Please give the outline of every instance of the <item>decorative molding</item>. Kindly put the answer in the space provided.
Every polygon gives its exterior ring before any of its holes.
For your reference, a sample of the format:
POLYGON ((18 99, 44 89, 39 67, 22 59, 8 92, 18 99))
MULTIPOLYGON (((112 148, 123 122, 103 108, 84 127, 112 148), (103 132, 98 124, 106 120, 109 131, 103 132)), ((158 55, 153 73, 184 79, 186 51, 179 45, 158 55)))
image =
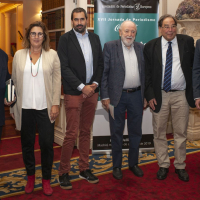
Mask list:
POLYGON ((179 20, 177 21, 181 26, 181 28, 179 28, 178 33, 183 34, 189 35, 190 36, 194 38, 194 42, 196 45, 196 40, 200 39, 200 19, 187 19, 183 20, 179 20))
POLYGON ((190 108, 189 115, 189 119, 187 131, 187 139, 191 141, 198 140, 200 140, 200 111, 195 108, 190 108))
POLYGON ((22 4, 23 2, 23 0, 19 1, 21 0, 1 0, 1 3, 5 3, 14 4, 22 4))
POLYGON ((10 11, 16 8, 22 4, 8 4, 2 7, 0 7, 0 13, 2 13, 10 11))
POLYGON ((9 13, 4 13, 5 18, 10 18, 11 14, 9 13))

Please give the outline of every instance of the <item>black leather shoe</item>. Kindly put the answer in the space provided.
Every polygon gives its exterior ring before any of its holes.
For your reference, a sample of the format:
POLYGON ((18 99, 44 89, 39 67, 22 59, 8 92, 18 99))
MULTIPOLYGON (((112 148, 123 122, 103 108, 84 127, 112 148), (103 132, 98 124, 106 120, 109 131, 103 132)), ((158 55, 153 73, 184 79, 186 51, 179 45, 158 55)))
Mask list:
POLYGON ((170 169, 166 168, 160 167, 157 173, 157 179, 162 180, 164 180, 167 176, 167 174, 169 170, 170 169))
POLYGON ((133 167, 129 167, 129 168, 133 173, 135 175, 138 177, 142 177, 144 174, 142 170, 138 165, 134 165, 133 167))
POLYGON ((122 176, 121 168, 114 168, 113 171, 113 177, 118 180, 122 179, 123 175, 122 176))
POLYGON ((186 173, 185 169, 175 169, 175 173, 177 173, 180 180, 187 182, 189 181, 189 176, 187 172, 186 173))

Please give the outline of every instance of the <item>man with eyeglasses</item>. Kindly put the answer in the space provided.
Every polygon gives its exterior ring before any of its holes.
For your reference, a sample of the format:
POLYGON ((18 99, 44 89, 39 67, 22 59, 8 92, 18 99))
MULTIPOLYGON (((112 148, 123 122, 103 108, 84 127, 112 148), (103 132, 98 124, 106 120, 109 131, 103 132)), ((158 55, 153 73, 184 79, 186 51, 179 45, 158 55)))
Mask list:
POLYGON ((168 152, 168 145, 166 137, 166 132, 169 115, 171 112, 174 138, 175 159, 174 161, 175 171, 178 175, 179 179, 183 181, 189 181, 189 176, 185 170, 186 148, 187 129, 189 114, 189 107, 195 107, 193 96, 192 83, 192 70, 194 54, 194 41, 192 37, 185 35, 177 34, 177 20, 172 16, 167 14, 160 17, 158 24, 161 37, 151 40, 145 45, 144 52, 146 73, 145 84, 145 96, 152 110, 153 117, 154 145, 159 167, 159 171, 157 173, 157 177, 160 181, 166 178, 169 170, 170 162, 168 152))

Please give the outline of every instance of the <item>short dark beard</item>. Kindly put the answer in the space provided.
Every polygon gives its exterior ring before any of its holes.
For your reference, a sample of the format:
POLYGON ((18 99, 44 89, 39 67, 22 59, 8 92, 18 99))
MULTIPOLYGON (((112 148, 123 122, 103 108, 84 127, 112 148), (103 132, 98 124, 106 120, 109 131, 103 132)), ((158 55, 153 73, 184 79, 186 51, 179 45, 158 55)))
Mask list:
POLYGON ((81 25, 83 26, 82 29, 79 29, 76 27, 80 25, 78 25, 74 27, 74 30, 80 33, 81 33, 85 32, 86 28, 86 25, 81 25))

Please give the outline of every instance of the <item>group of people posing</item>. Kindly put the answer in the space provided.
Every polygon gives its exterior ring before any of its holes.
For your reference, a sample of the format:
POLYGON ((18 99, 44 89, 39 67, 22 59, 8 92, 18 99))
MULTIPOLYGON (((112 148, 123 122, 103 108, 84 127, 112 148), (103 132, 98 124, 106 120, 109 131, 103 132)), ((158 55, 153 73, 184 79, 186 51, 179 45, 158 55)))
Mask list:
POLYGON ((186 35, 177 34, 177 20, 172 16, 167 14, 160 17, 158 25, 161 36, 148 42, 145 46, 135 41, 135 37, 137 33, 137 25, 131 21, 124 21, 119 28, 120 39, 105 43, 103 50, 98 35, 87 31, 86 27, 87 21, 87 12, 82 8, 75 8, 71 14, 72 30, 60 36, 57 52, 49 48, 49 40, 48 31, 44 23, 40 22, 32 23, 27 30, 24 39, 24 49, 17 51, 13 59, 12 76, 16 91, 16 100, 11 109, 11 115, 15 120, 17 129, 21 131, 21 138, 23 158, 27 173, 27 184, 25 188, 25 193, 30 193, 34 190, 35 176, 35 168, 34 147, 36 124, 39 132, 39 142, 41 150, 42 180, 43 193, 50 196, 53 191, 50 185, 51 173, 53 161, 54 122, 59 113, 59 109, 61 90, 61 76, 64 90, 64 97, 67 126, 62 148, 59 171, 59 179, 60 187, 64 189, 73 189, 70 180, 70 159, 79 131, 79 163, 80 177, 91 183, 99 183, 99 178, 94 175, 89 167, 90 132, 93 121, 99 92, 103 106, 109 113, 109 117, 112 149, 113 177, 118 180, 123 178, 122 169, 122 148, 123 132, 125 124, 125 114, 127 110, 127 121, 129 140, 129 153, 128 158, 129 168, 137 177, 143 177, 143 170, 138 166, 139 146, 142 135, 141 127, 143 108, 149 104, 153 117, 154 144, 159 167, 157 174, 159 180, 166 179, 170 164, 166 134, 167 123, 169 114, 171 112, 174 135, 175 161, 174 159, 175 172, 182 181, 189 181, 189 176, 185 169, 187 128, 189 112, 189 107, 196 107, 200 110, 200 39, 197 42, 195 51, 193 38, 186 35), (114 106, 114 118, 110 115, 109 108, 110 104, 114 106))

